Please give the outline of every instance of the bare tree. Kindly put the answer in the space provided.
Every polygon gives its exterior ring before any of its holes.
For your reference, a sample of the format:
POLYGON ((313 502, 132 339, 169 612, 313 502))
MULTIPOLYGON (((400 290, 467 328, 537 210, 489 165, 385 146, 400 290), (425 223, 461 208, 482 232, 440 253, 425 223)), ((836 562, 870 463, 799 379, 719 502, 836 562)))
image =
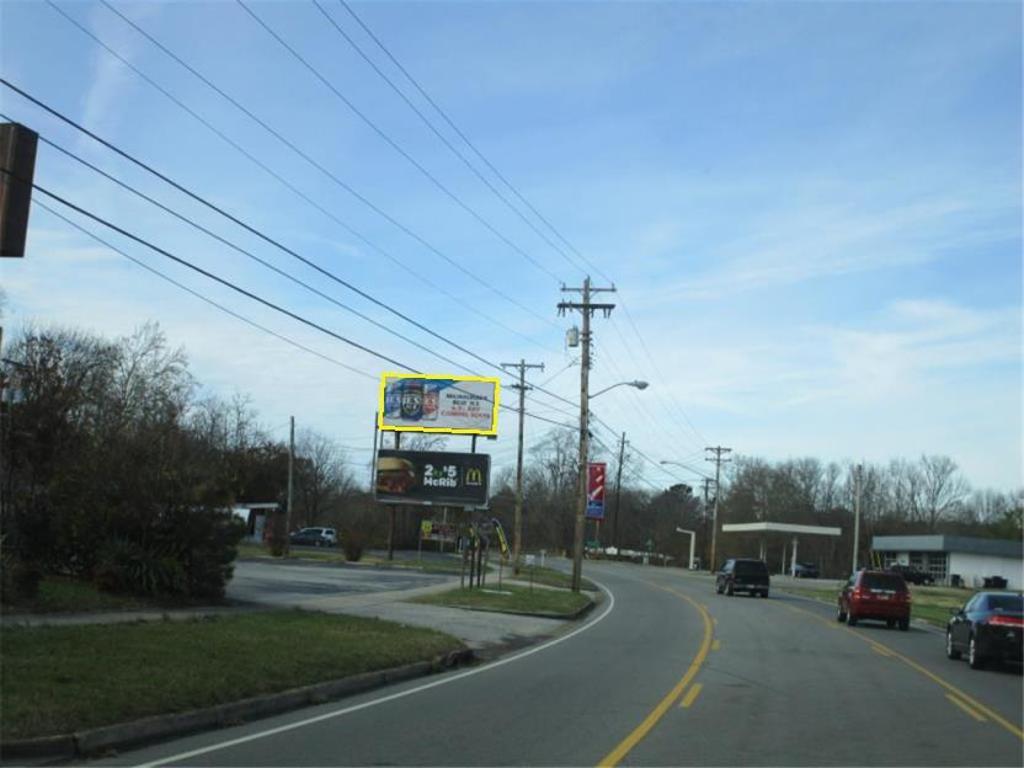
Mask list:
POLYGON ((946 517, 957 509, 968 492, 969 487, 965 480, 959 475, 957 466, 953 460, 946 456, 924 456, 920 459, 922 484, 921 491, 922 504, 929 531, 934 531, 938 521, 946 517))
POLYGON ((321 523, 329 512, 334 512, 336 504, 353 490, 354 482, 344 463, 344 454, 335 441, 319 432, 309 429, 301 429, 297 437, 296 446, 296 487, 300 510, 299 519, 304 520, 306 525, 316 525, 321 523))

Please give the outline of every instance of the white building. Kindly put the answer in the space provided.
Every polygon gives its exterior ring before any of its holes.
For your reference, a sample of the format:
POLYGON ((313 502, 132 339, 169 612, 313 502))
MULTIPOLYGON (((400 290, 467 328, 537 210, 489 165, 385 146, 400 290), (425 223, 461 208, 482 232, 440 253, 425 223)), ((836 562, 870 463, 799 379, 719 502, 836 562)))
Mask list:
POLYGON ((950 584, 953 576, 959 576, 964 586, 978 588, 983 587, 985 578, 1000 577, 1006 579, 1008 589, 1024 589, 1024 549, 1020 541, 941 535, 916 535, 912 536, 873 536, 872 549, 881 557, 883 568, 899 563, 931 573, 937 584, 950 584))

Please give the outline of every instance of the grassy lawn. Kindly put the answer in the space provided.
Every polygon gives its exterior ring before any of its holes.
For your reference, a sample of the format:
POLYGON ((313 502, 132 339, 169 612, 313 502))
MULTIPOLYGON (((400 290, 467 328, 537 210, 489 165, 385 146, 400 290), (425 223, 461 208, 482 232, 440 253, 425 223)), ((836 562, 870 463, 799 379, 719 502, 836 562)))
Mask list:
POLYGON ((446 592, 418 597, 414 602, 508 613, 540 613, 566 617, 571 616, 592 601, 588 596, 567 591, 539 588, 531 591, 529 587, 515 586, 503 584, 501 590, 497 589, 496 582, 483 589, 473 589, 457 588, 446 592))
POLYGON ((379 620, 291 611, 281 611, 193 621, 33 628, 3 627, 2 632, 3 663, 0 675, 0 736, 7 740, 67 732, 163 713, 180 712, 431 658, 462 647, 458 640, 432 630, 401 626, 379 620))
POLYGON ((38 595, 35 599, 3 604, 0 608, 4 614, 80 612, 128 610, 150 610, 184 606, 188 603, 163 601, 128 595, 120 595, 103 592, 90 583, 59 576, 47 576, 40 582, 38 595))
MULTIPOLYGON (((950 609, 962 606, 977 590, 909 585, 912 597, 911 618, 921 619, 935 626, 944 628, 950 616, 950 609)), ((802 587, 779 587, 784 591, 808 597, 834 605, 841 587, 802 587)))
MULTIPOLYGON (((554 587, 571 589, 571 574, 547 567, 530 567, 524 566, 516 579, 523 582, 531 580, 531 570, 534 583, 554 587)), ((581 589, 589 591, 598 591, 597 585, 584 577, 581 581, 581 589)), ((510 567, 506 570, 507 578, 511 578, 512 571, 510 567)))

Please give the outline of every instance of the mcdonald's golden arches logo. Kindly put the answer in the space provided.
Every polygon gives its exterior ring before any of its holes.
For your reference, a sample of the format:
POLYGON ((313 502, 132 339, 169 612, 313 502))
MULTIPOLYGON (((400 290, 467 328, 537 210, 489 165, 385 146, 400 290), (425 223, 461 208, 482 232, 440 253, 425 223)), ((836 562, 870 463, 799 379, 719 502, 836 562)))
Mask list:
POLYGON ((466 470, 465 477, 465 485, 472 487, 479 487, 483 485, 483 474, 481 468, 471 467, 466 470))

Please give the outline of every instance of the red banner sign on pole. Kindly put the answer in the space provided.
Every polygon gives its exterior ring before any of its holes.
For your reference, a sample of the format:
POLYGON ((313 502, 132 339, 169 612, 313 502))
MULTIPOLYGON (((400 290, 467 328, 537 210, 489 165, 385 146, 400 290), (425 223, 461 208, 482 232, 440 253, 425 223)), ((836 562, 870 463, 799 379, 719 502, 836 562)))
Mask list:
POLYGON ((604 520, 605 500, 605 494, 606 462, 590 462, 588 466, 588 494, 586 516, 591 519, 604 520))

